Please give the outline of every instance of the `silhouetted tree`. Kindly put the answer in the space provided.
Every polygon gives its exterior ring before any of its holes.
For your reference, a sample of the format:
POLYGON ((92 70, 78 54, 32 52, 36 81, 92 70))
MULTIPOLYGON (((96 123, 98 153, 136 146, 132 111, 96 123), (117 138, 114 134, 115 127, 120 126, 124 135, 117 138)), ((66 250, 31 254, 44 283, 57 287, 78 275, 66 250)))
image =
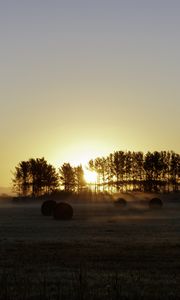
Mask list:
POLYGON ((172 186, 173 184, 173 190, 176 191, 178 190, 178 180, 180 177, 180 155, 173 152, 171 152, 170 170, 171 180, 172 186))
POLYGON ((74 167, 75 181, 75 186, 78 193, 81 192, 86 185, 86 182, 84 176, 84 172, 82 166, 83 165, 78 165, 80 166, 74 167))
POLYGON ((59 183, 58 179, 58 175, 55 170, 55 169, 52 165, 48 164, 46 160, 43 158, 32 158, 27 161, 23 161, 19 163, 14 174, 14 180, 13 178, 14 186, 15 190, 17 191, 19 195, 25 196, 30 195, 35 196, 39 196, 45 193, 52 191, 58 187, 59 183))
POLYGON ((115 182, 117 192, 118 191, 123 182, 125 171, 125 153, 122 151, 115 151, 113 155, 112 167, 113 173, 115 177, 115 182))
MULTIPOLYGON (((177 191, 180 184, 180 155, 172 151, 160 151, 148 152, 144 155, 142 152, 120 151, 115 151, 114 153, 110 153, 107 157, 98 157, 89 161, 88 165, 88 169, 97 173, 98 177, 97 182, 95 185, 95 191, 104 191, 107 189, 112 192, 116 189, 116 191, 123 190, 160 191, 168 191, 172 190, 177 191)), ((84 178, 84 174, 82 166, 73 167, 68 163, 64 163, 59 169, 60 177, 56 172, 55 168, 47 163, 44 158, 32 158, 27 161, 21 161, 15 169, 13 182, 14 184, 14 188, 18 194, 25 196, 30 195, 38 196, 44 193, 48 193, 54 191, 59 186, 59 181, 65 192, 81 192, 86 185, 84 178)))
POLYGON ((74 168, 68 163, 64 163, 59 169, 60 175, 60 182, 66 192, 71 192, 75 191, 76 181, 74 168))
POLYGON ((103 186, 103 190, 106 182, 106 159, 103 157, 99 157, 94 160, 94 164, 95 170, 98 175, 97 183, 98 183, 99 190, 100 190, 100 186, 103 186))
POLYGON ((132 180, 132 155, 130 151, 129 151, 125 153, 125 165, 124 169, 125 175, 126 187, 126 191, 128 188, 128 186, 129 188, 132 180))
POLYGON ((29 162, 27 161, 23 161, 19 163, 18 166, 15 167, 15 171, 13 175, 14 175, 13 182, 13 187, 14 189, 19 195, 26 196, 29 194, 30 184, 29 179, 30 181, 30 169, 29 162))
POLYGON ((144 161, 144 156, 142 152, 133 152, 131 155, 132 162, 131 165, 131 175, 133 190, 143 190, 143 186, 144 174, 145 174, 143 165, 144 161))
POLYGON ((54 167, 47 163, 47 162, 44 158, 40 158, 34 159, 33 158, 29 160, 30 165, 31 181, 32 191, 32 195, 37 196, 38 196, 46 192, 49 192, 57 188, 59 184, 58 179, 59 179, 54 167))
POLYGON ((113 155, 111 152, 110 154, 106 159, 106 172, 107 180, 108 190, 112 192, 113 190, 113 184, 114 170, 113 155))

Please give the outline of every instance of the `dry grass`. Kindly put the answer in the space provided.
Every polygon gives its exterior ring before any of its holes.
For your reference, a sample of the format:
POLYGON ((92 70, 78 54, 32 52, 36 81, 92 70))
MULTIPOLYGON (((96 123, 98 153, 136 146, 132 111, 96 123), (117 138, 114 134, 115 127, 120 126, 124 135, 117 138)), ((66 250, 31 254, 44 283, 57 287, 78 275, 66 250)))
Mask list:
POLYGON ((41 217, 40 206, 13 206, 8 208, 4 207, 0 209, 0 299, 14 299, 19 300, 34 299, 79 299, 109 300, 120 299, 178 299, 180 292, 179 280, 180 276, 180 248, 179 235, 180 231, 179 204, 164 207, 161 211, 151 213, 146 207, 132 207, 122 212, 117 210, 113 204, 100 204, 89 205, 79 204, 74 207, 74 220, 58 222, 51 217, 41 217))

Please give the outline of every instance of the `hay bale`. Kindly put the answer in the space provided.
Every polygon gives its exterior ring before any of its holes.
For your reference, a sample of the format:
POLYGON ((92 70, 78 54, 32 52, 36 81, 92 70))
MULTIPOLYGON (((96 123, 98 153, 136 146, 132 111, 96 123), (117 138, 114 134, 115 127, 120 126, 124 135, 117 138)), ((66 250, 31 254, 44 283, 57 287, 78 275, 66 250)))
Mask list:
POLYGON ((152 198, 149 202, 149 207, 152 209, 158 209, 162 208, 163 204, 162 200, 158 198, 152 198))
POLYGON ((44 201, 41 207, 41 211, 42 215, 47 216, 51 216, 53 213, 53 211, 56 205, 56 201, 52 200, 48 200, 44 201))
POLYGON ((127 201, 123 198, 117 198, 119 199, 115 200, 114 205, 121 208, 125 208, 127 205, 127 201))
POLYGON ((72 219, 73 215, 73 210, 72 206, 67 203, 63 202, 59 202, 61 203, 57 203, 54 209, 53 214, 54 218, 60 220, 68 220, 72 219))

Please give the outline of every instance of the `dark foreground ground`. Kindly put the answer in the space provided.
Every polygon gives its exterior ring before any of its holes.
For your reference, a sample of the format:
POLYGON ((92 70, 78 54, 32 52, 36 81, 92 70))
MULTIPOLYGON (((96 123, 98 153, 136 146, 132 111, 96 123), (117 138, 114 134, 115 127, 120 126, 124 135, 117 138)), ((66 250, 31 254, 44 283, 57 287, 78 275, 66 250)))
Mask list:
POLYGON ((81 299, 180 299, 180 203, 165 204, 163 209, 159 211, 150 211, 147 206, 132 206, 122 211, 110 204, 100 204, 74 204, 74 218, 70 221, 56 221, 49 217, 43 217, 40 212, 40 206, 20 205, 4 206, 0 207, 0 299, 35 299, 81 299))

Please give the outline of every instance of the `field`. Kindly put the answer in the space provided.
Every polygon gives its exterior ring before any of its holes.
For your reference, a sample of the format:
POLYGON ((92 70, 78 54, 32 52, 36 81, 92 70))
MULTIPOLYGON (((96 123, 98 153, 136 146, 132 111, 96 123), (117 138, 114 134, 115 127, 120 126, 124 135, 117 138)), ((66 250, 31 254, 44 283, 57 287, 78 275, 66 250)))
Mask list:
POLYGON ((180 206, 176 196, 176 201, 169 201, 165 197, 163 210, 150 211, 146 203, 133 202, 123 211, 114 206, 113 203, 80 203, 72 204, 74 211, 74 218, 70 221, 58 221, 50 217, 41 216, 40 203, 35 205, 29 204, 2 204, 0 208, 0 299, 80 299, 179 299, 180 289, 180 206))

